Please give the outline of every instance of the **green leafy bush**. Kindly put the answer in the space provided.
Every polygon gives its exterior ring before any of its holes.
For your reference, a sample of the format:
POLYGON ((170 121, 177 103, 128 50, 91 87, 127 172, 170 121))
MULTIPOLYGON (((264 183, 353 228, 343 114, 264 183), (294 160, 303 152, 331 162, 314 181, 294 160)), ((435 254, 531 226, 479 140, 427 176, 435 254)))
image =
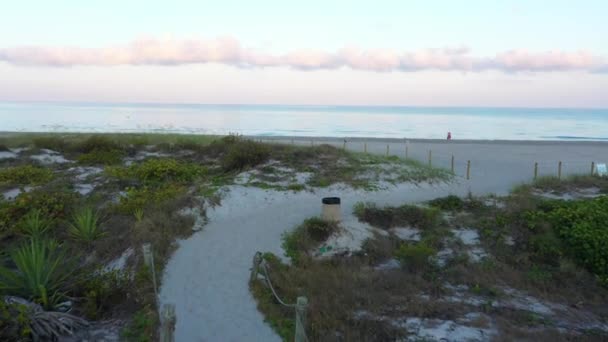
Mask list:
POLYGON ((291 232, 285 233, 283 236, 283 242, 282 246, 285 251, 286 255, 292 259, 296 264, 304 255, 308 255, 311 250, 329 237, 334 232, 339 228, 336 222, 328 222, 316 217, 313 217, 305 220, 302 224, 297 227, 291 232))
POLYGON ((455 211, 464 209, 466 203, 459 197, 454 195, 450 195, 445 197, 435 199, 428 202, 431 206, 444 210, 455 211))
POLYGON ((84 307, 85 315, 91 319, 98 319, 113 308, 114 305, 124 302, 130 282, 128 273, 116 270, 108 272, 97 272, 83 284, 82 288, 84 292, 84 307))
MULTIPOLYGON (((598 276, 599 280, 608 285, 608 231, 607 227, 608 217, 608 197, 604 196, 590 200, 550 202, 536 211, 526 214, 531 231, 541 231, 541 234, 548 234, 547 229, 552 229, 566 247, 566 252, 579 264, 583 266, 588 270, 598 276)), ((555 242, 544 244, 551 246, 552 250, 560 249, 560 244, 555 242)), ((556 250, 552 254, 561 255, 556 250)))
POLYGON ((74 215, 71 223, 68 232, 72 238, 88 243, 90 243, 103 236, 104 232, 99 228, 99 215, 91 209, 93 208, 87 207, 78 210, 74 215))
POLYGON ((146 186, 139 188, 127 188, 126 196, 121 197, 116 209, 123 214, 135 215, 140 210, 142 210, 150 206, 157 205, 176 198, 185 193, 186 189, 182 186, 177 184, 168 183, 159 187, 150 187, 146 186))
POLYGON ((14 185, 36 185, 45 183, 49 181, 53 178, 53 174, 50 169, 28 165, 24 165, 22 166, 12 167, 0 169, 0 184, 4 183, 14 185))
POLYGON ((113 177, 120 179, 135 179, 145 184, 151 185, 172 182, 185 183, 190 182, 206 173, 206 169, 195 164, 181 162, 174 159, 165 158, 159 159, 149 159, 140 164, 135 164, 126 168, 122 167, 114 167, 106 168, 106 173, 113 177))
POLYGON ((4 300, 0 299, 0 340, 5 341, 20 341, 29 340, 31 334, 30 323, 30 319, 27 307, 20 304, 7 304, 4 300))
POLYGON ((423 243, 419 243, 417 244, 403 244, 399 247, 395 253, 395 257, 401 262, 402 266, 409 270, 414 271, 418 271, 424 269, 430 265, 431 257, 436 254, 436 250, 429 246, 423 243))
POLYGON ((80 155, 77 159, 80 164, 89 165, 112 165, 121 163, 123 158, 125 154, 123 150, 93 150, 93 151, 80 155))
POLYGON ((241 171, 247 168, 256 166, 266 161, 270 156, 270 149, 265 145, 251 141, 243 140, 239 140, 229 145, 227 152, 223 157, 221 161, 222 167, 225 171, 241 171))
POLYGON ((434 227, 439 223, 440 213, 436 208, 428 208, 411 205, 405 205, 398 207, 391 207, 379 208, 372 204, 364 204, 360 203, 355 205, 354 212, 360 221, 366 222, 374 226, 386 229, 399 226, 411 226, 423 229, 429 229, 434 227))
POLYGON ((105 136, 99 135, 93 135, 81 142, 76 144, 74 147, 75 150, 82 153, 89 153, 95 151, 108 151, 123 150, 122 146, 113 140, 105 136))
POLYGON ((56 151, 65 151, 68 145, 64 139, 60 137, 54 136, 50 136, 48 137, 42 137, 34 138, 33 141, 34 146, 41 149, 48 149, 56 151))
POLYGON ((75 193, 64 191, 53 191, 36 190, 19 194, 14 201, 10 202, 4 201, 0 201, 0 232, 9 230, 10 227, 16 226, 23 217, 29 212, 33 210, 38 210, 41 216, 50 221, 64 219, 76 200, 77 196, 75 193))
POLYGON ((149 308, 145 308, 135 313, 131 321, 121 332, 121 336, 125 341, 134 342, 148 342, 154 340, 155 332, 155 323, 158 319, 154 311, 149 308))
POLYGON ((47 309, 51 309, 65 297, 63 291, 68 287, 70 278, 75 269, 69 266, 65 253, 59 248, 56 242, 49 240, 31 239, 9 254, 16 269, 0 266, 0 293, 16 295, 37 302, 47 309))

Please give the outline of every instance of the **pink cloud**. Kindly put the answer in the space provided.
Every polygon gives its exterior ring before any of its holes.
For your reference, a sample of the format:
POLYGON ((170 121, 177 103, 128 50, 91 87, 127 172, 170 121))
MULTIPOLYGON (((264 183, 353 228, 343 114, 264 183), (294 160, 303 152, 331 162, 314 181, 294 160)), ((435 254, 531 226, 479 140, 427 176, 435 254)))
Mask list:
POLYGON ((474 56, 468 48, 464 47, 429 49, 407 52, 402 52, 386 49, 375 49, 367 50, 351 47, 344 48, 334 52, 310 49, 302 49, 280 55, 270 54, 243 47, 238 40, 230 37, 222 37, 208 40, 193 39, 189 40, 161 39, 149 38, 136 40, 126 45, 98 48, 29 46, 0 49, 0 61, 20 65, 67 67, 81 65, 107 66, 124 65, 175 65, 213 63, 219 63, 241 67, 287 67, 304 70, 331 69, 346 67, 356 70, 364 70, 380 72, 434 70, 475 72, 492 69, 507 72, 537 72, 577 70, 582 71, 599 72, 608 70, 608 63, 606 58, 595 56, 586 51, 569 52, 553 51, 536 53, 524 50, 511 50, 499 53, 492 57, 474 56))

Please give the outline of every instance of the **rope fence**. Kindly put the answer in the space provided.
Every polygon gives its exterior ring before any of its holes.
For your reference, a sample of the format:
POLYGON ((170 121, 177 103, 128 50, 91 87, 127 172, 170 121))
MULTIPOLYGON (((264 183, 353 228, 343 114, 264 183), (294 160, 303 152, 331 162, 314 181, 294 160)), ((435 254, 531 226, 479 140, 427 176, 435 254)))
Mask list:
MULTIPOLYGON (((266 137, 266 138, 255 139, 259 142, 271 144, 290 144, 296 146, 311 146, 328 145, 353 152, 360 152, 388 156, 396 156, 401 158, 415 160, 430 167, 440 167, 448 170, 454 175, 470 181, 476 176, 485 176, 489 172, 478 163, 470 159, 462 159, 454 153, 443 151, 417 147, 407 141, 382 144, 377 143, 371 144, 364 139, 348 140, 299 137, 290 139, 266 137)), ((539 160, 530 163, 530 178, 535 180, 543 176, 554 176, 560 179, 569 174, 587 174, 592 175, 596 173, 597 161, 590 160, 562 161, 558 160, 554 161, 539 160)))
POLYGON ((258 279, 261 272, 266 284, 270 289, 276 301, 282 306, 295 309, 295 323, 296 321, 294 337, 295 342, 309 342, 306 333, 306 316, 308 305, 308 298, 303 296, 297 297, 296 303, 292 304, 287 303, 279 297, 271 281, 266 262, 263 258, 261 252, 256 252, 253 258, 253 265, 251 272, 250 280, 254 281, 258 279))

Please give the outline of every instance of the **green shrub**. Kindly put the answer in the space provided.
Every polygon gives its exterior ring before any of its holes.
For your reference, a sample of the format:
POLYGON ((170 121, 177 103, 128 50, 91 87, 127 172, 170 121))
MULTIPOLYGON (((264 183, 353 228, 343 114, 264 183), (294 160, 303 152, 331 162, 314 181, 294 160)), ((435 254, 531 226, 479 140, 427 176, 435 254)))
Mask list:
POLYGON ((414 271, 418 271, 424 269, 430 265, 431 257, 436 254, 436 250, 429 246, 423 243, 419 243, 417 244, 403 244, 399 247, 395 253, 395 257, 401 262, 402 266, 409 270, 414 271))
POLYGON ((122 146, 113 140, 108 137, 100 135, 94 135, 77 144, 73 147, 76 151, 84 153, 90 153, 96 151, 108 151, 123 150, 122 146))
POLYGON ((49 181, 53 178, 53 174, 50 169, 28 165, 13 167, 0 169, 0 184, 4 183, 12 185, 36 185, 45 183, 49 181))
POLYGON ((297 227, 291 232, 285 233, 283 236, 283 242, 282 246, 285 251, 285 254, 296 263, 300 260, 303 255, 307 255, 311 250, 325 240, 334 232, 339 228, 336 222, 328 222, 316 217, 313 217, 305 220, 302 224, 297 227))
POLYGON ((334 232, 338 229, 337 222, 329 222, 317 217, 311 217, 313 218, 306 219, 303 224, 307 233, 313 240, 321 242, 325 240, 334 232))
POLYGON ((450 195, 445 197, 435 199, 428 202, 432 207, 438 208, 442 210, 454 211, 463 210, 465 206, 465 202, 459 197, 454 195, 450 195))
POLYGON ((19 194, 13 202, 0 201, 0 232, 9 230, 9 228, 18 224, 22 217, 32 210, 38 210, 41 216, 50 221, 64 219, 78 196, 75 193, 63 191, 46 191, 41 189, 19 194))
POLYGON ((155 311, 149 308, 145 308, 135 313, 131 321, 121 332, 121 336, 125 341, 144 342, 153 341, 155 334, 155 323, 157 319, 155 311))
POLYGON ((159 159, 149 159, 140 164, 135 164, 126 168, 120 167, 112 167, 106 168, 106 173, 111 176, 120 179, 135 179, 144 184, 159 184, 169 182, 187 183, 190 182, 206 173, 206 169, 195 164, 181 162, 174 159, 164 158, 159 159))
MULTIPOLYGON (((566 247, 566 251, 578 263, 597 276, 603 283, 608 284, 608 230, 606 226, 608 219, 608 196, 604 196, 590 200, 549 202, 535 211, 526 214, 530 230, 534 232, 539 231, 543 234, 555 234, 566 247)), ((561 244, 554 242, 555 239, 551 238, 551 242, 545 243, 543 247, 550 246, 553 255, 557 256, 561 255, 561 244)))
POLYGON ((11 260, 17 269, 10 269, 0 265, 0 293, 16 295, 37 302, 47 309, 51 309, 65 297, 63 291, 68 287, 71 276, 74 272, 74 268, 70 266, 64 252, 60 250, 56 242, 48 240, 29 239, 31 240, 23 244, 10 254, 11 260))
POLYGON ((267 146, 260 143, 244 140, 239 140, 236 142, 231 143, 226 154, 223 157, 221 161, 222 167, 225 171, 240 171, 264 163, 270 156, 270 150, 267 146))
POLYGON ((0 152, 9 151, 8 147, 6 145, 2 144, 0 144, 0 152))
POLYGON ((125 154, 122 150, 93 150, 93 151, 80 155, 77 159, 80 164, 89 165, 112 165, 121 163, 123 158, 125 154))
POLYGON ((21 222, 20 229, 21 233, 31 238, 36 239, 42 238, 45 233, 49 230, 50 226, 50 222, 42 216, 40 209, 34 209, 27 213, 23 218, 21 222))
POLYGON ((433 228, 439 223, 440 217, 440 211, 434 208, 428 208, 411 205, 405 205, 398 207, 393 207, 377 208, 375 205, 367 203, 360 203, 355 205, 354 212, 360 221, 366 222, 374 226, 386 229, 401 226, 411 226, 423 229, 429 229, 433 228))
POLYGON ((88 243, 90 243, 103 236, 104 232, 99 228, 99 215, 91 209, 93 208, 87 207, 78 210, 74 215, 71 223, 69 227, 68 232, 72 238, 88 243))
POLYGON ((98 271, 93 276, 83 283, 82 288, 84 292, 84 303, 83 303, 85 314, 89 319, 100 319, 105 313, 110 311, 115 305, 124 302, 130 282, 128 274, 117 270, 108 272, 98 271))
POLYGON ((134 215, 139 211, 151 206, 157 205, 176 198, 185 193, 186 189, 180 185, 169 183, 158 187, 150 187, 146 186, 139 188, 127 188, 126 196, 120 198, 120 201, 116 207, 118 211, 124 214, 134 215))
POLYGON ((3 300, 0 299, 0 340, 5 341, 25 341, 29 340, 31 334, 30 323, 30 318, 28 313, 28 309, 25 305, 17 304, 8 304, 3 300))
POLYGON ((41 149, 48 149, 56 151, 65 151, 68 145, 64 139, 60 137, 54 136, 50 136, 48 137, 42 137, 34 138, 33 141, 34 146, 41 149))

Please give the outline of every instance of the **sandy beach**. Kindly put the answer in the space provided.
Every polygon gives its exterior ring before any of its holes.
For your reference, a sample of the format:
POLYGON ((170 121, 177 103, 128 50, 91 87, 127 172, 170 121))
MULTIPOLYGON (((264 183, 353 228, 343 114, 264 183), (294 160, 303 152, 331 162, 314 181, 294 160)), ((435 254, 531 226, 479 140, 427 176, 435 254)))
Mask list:
MULTIPOLYGON (((464 181, 466 177, 467 161, 471 161, 469 186, 472 192, 479 195, 489 193, 504 194, 516 185, 534 180, 534 164, 538 162, 538 176, 558 176, 558 163, 562 161, 562 176, 577 174, 587 174, 591 172, 591 163, 608 163, 608 143, 593 141, 550 141, 450 140, 409 139, 408 157, 428 164, 429 151, 431 151, 432 166, 450 169, 452 156, 454 156, 455 172, 464 181)), ((390 155, 405 157, 406 149, 406 139, 346 138, 346 148, 351 151, 363 152, 366 144, 368 153, 386 154, 388 144, 390 155)), ((252 137, 266 142, 289 143, 293 142, 300 145, 321 144, 329 144, 338 147, 344 146, 344 138, 326 137, 305 138, 299 137, 252 137)))

